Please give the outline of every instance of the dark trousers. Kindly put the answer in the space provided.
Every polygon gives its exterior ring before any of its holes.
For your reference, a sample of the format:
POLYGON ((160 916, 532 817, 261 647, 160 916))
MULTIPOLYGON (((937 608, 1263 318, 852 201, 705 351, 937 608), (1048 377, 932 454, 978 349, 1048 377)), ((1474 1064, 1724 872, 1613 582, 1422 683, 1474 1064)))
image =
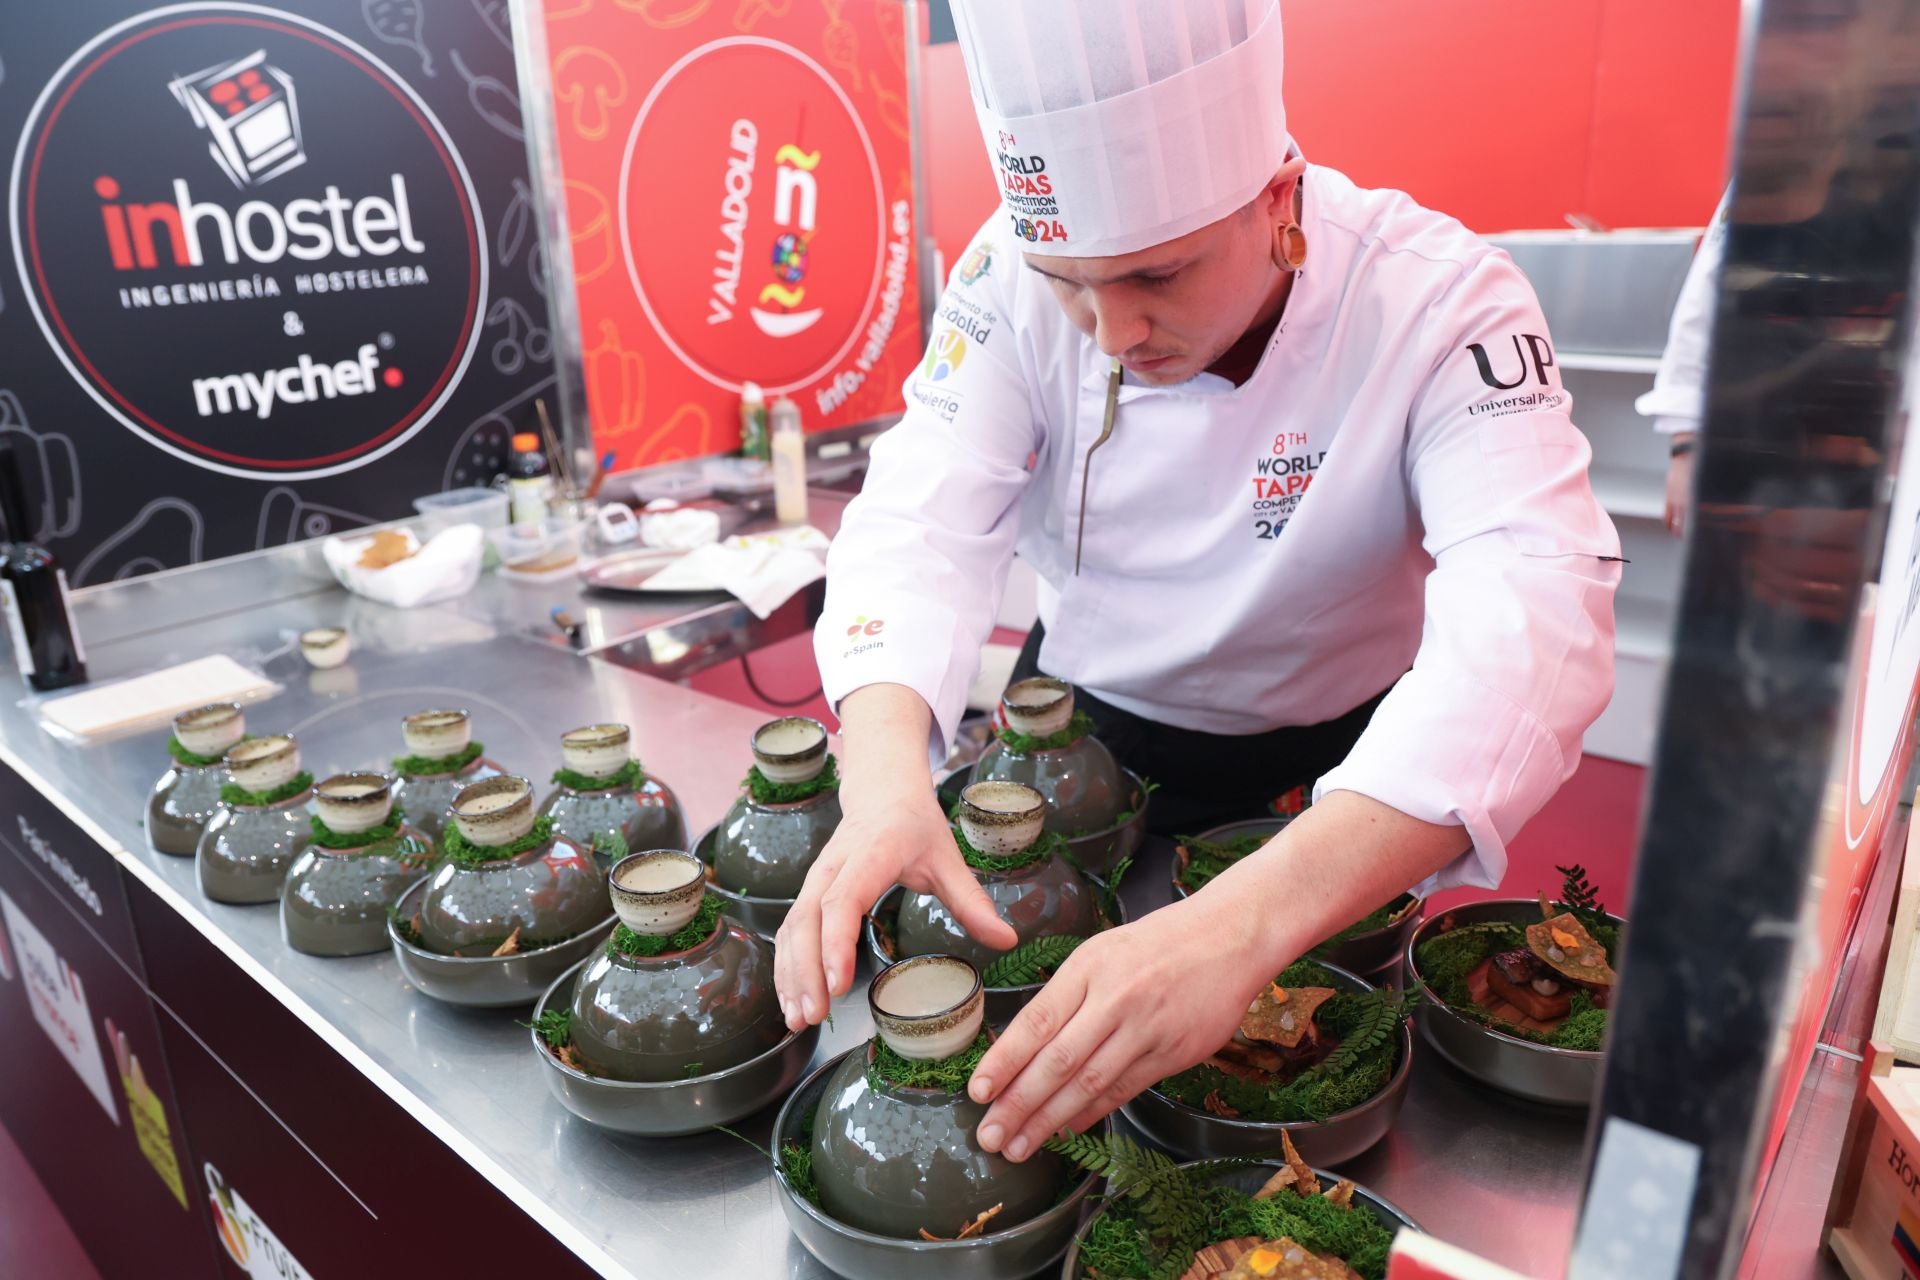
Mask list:
MULTIPOLYGON (((1269 815, 1273 803, 1298 786, 1307 786, 1343 761, 1371 719, 1386 690, 1337 719, 1313 725, 1284 727, 1253 735, 1221 735, 1164 725, 1112 706, 1086 690, 1075 687, 1075 706, 1092 717, 1098 736, 1126 768, 1159 785, 1149 806, 1149 829, 1160 835, 1194 835, 1214 826, 1269 815)), ((1044 626, 1036 621, 1014 666, 1014 681, 1041 674, 1037 655, 1044 637, 1044 626)))

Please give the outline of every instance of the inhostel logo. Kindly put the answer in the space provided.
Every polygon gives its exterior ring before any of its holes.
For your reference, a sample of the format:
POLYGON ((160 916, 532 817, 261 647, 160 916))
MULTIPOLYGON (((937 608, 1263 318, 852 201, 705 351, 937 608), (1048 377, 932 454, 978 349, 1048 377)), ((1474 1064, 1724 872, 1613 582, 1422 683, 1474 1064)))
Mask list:
POLYGON ((154 8, 112 26, 78 49, 39 91, 16 150, 9 194, 12 237, 24 293, 44 336, 72 377, 102 409, 150 444, 206 469, 242 476, 300 479, 352 470, 392 451, 435 419, 471 363, 487 306, 486 234, 468 169, 441 123, 410 85, 363 46, 305 17, 257 4, 206 0, 154 8), (366 410, 344 415, 332 400, 367 396, 366 410), (386 357, 394 348, 406 351, 406 377, 386 357))

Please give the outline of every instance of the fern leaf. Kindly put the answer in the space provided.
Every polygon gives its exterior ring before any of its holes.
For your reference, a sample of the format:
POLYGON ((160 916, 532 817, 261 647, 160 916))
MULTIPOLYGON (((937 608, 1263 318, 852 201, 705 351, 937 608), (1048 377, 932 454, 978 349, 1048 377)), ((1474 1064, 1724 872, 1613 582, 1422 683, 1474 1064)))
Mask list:
POLYGON ((1031 985, 1046 981, 1085 939, 1061 935, 1032 939, 999 957, 981 973, 983 985, 992 988, 1007 988, 1031 985))

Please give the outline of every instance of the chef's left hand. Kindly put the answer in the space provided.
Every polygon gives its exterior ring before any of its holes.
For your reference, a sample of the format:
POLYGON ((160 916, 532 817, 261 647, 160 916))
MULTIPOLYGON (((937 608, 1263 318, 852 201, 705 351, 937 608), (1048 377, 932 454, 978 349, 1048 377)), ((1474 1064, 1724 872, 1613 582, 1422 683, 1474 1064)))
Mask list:
POLYGON ((1248 912, 1231 913, 1232 895, 1201 893, 1156 911, 1131 924, 1099 933, 1077 948, 984 1057, 972 1077, 969 1092, 976 1102, 994 1101, 976 1132, 981 1146, 1018 1162, 1030 1156, 1047 1138, 1066 1128, 1080 1133, 1145 1088, 1206 1058, 1231 1038, 1252 999, 1277 971, 1261 954, 1274 944, 1270 931, 1263 940, 1248 912))

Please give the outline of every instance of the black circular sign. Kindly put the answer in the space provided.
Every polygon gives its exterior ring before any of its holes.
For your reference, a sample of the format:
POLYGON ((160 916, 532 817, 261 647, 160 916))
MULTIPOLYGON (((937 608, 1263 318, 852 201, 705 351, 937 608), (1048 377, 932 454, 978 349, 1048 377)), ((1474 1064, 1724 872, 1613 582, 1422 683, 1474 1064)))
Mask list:
POLYGON ((407 83, 368 51, 335 31, 283 11, 254 5, 205 3, 158 8, 110 28, 74 54, 39 94, 16 152, 9 197, 13 236, 26 295, 44 335, 74 378, 113 417, 160 448, 209 469, 235 475, 301 479, 352 470, 395 448, 430 422, 459 381, 476 347, 488 288, 481 216, 468 171, 442 125, 407 83))

